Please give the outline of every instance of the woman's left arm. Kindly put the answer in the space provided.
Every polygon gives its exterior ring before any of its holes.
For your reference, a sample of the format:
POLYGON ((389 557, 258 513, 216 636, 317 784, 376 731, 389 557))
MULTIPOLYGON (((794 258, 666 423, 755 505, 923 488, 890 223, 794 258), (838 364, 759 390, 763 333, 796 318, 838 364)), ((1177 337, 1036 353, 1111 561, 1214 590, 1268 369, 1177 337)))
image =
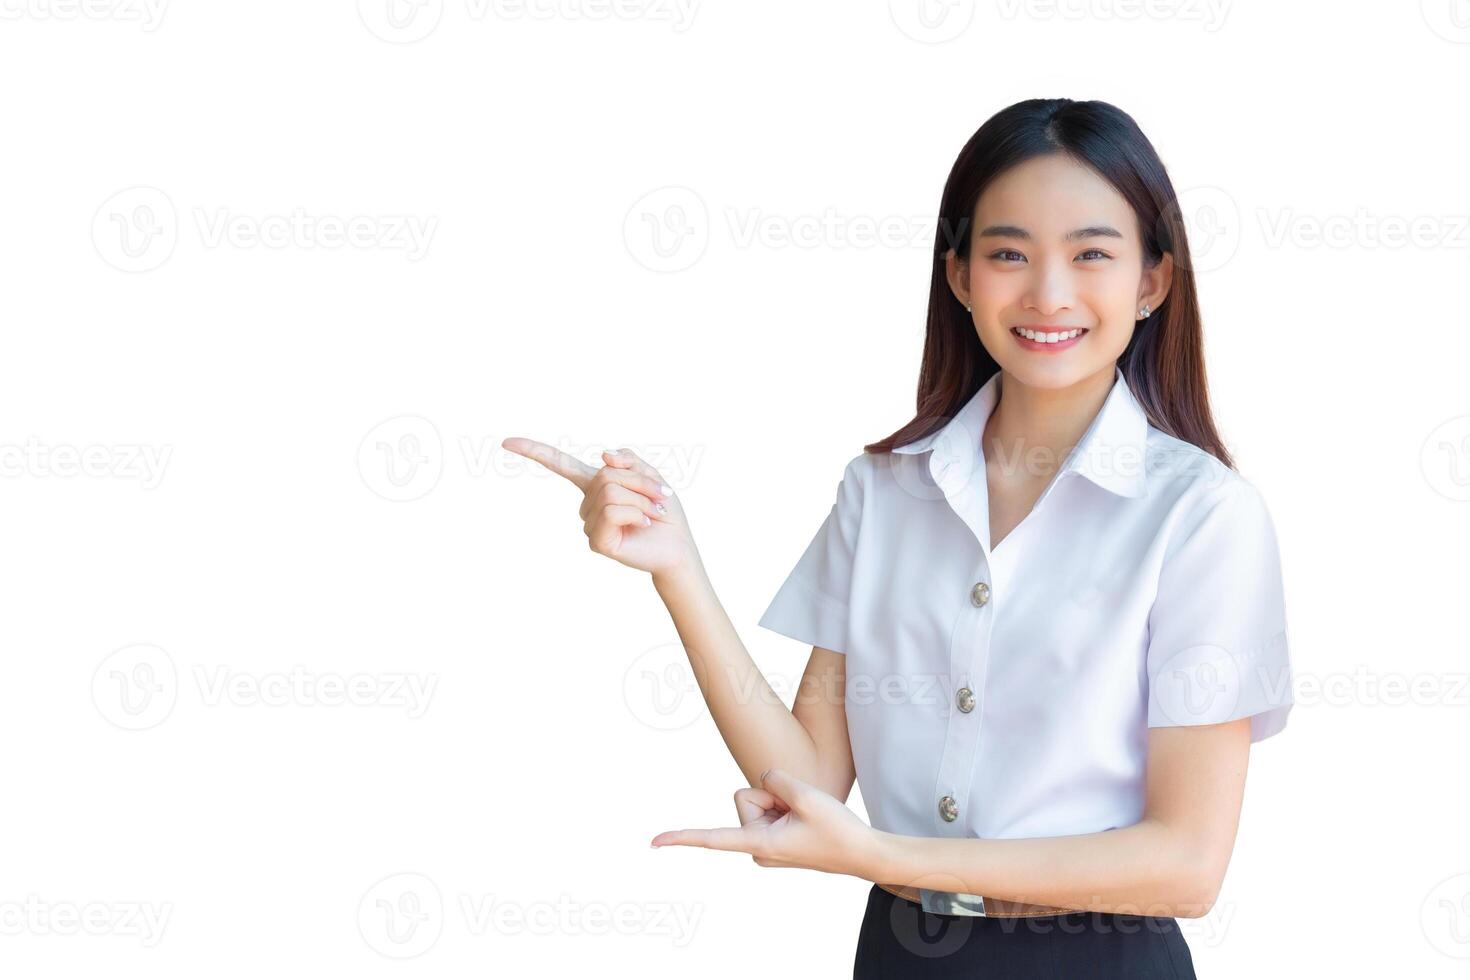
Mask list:
POLYGON ((1009 839, 912 837, 873 830, 831 795, 777 770, 766 773, 761 786, 735 792, 741 827, 663 832, 654 838, 654 845, 681 844, 748 852, 765 867, 798 867, 856 876, 870 881, 978 895, 1024 903, 1112 913, 1193 918, 1206 914, 1215 902, 1233 847, 1241 808, 1250 743, 1250 719, 1244 718, 1218 724, 1149 728, 1145 808, 1138 824, 1101 832, 1069 836, 1009 839))
POLYGON ((1146 796, 1143 818, 1134 826, 1074 836, 1008 839, 908 837, 876 831, 869 880, 1073 909, 1158 916, 1199 917, 1209 912, 1220 889, 1236 837, 1250 745, 1250 719, 1244 718, 1219 724, 1148 729, 1146 796))

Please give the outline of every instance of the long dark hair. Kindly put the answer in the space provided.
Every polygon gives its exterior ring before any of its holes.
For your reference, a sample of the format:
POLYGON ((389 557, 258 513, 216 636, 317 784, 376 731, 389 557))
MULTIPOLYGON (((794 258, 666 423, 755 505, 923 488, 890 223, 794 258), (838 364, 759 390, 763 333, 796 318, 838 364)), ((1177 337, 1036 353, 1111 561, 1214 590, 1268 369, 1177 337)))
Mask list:
POLYGON ((915 418, 889 437, 864 447, 865 452, 886 452, 938 430, 1000 367, 980 343, 972 317, 953 293, 947 280, 945 256, 952 246, 960 258, 970 258, 972 217, 982 192, 1003 170, 1044 154, 1065 153, 1097 172, 1124 196, 1137 216, 1147 264, 1155 265, 1167 251, 1174 260, 1171 285, 1159 308, 1135 324, 1133 336, 1116 364, 1155 428, 1202 448, 1233 469, 1234 464, 1216 430, 1209 406, 1200 315, 1188 244, 1175 190, 1153 146, 1128 114, 1107 102, 1034 98, 1011 105, 989 118, 962 147, 946 182, 941 200, 915 418))

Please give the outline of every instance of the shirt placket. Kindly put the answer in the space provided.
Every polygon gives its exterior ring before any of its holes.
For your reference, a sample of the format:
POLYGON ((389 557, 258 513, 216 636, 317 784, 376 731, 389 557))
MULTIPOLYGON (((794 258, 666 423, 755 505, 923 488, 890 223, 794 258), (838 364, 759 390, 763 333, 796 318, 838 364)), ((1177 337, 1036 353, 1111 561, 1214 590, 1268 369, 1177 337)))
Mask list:
POLYGON ((979 557, 968 580, 944 584, 956 591, 956 615, 951 629, 947 673, 943 680, 947 702, 943 713, 946 728, 931 809, 935 837, 966 837, 978 822, 974 807, 985 802, 972 799, 975 763, 981 738, 988 666, 992 648, 993 627, 999 603, 1004 601, 1006 582, 1003 567, 997 564, 987 545, 989 535, 988 506, 983 465, 969 465, 943 457, 936 461, 935 479, 953 508, 974 534, 979 557))
POLYGON ((1004 583, 997 580, 996 569, 988 555, 983 555, 969 582, 954 583, 955 588, 964 592, 951 636, 949 663, 949 701, 945 712, 946 730, 938 775, 935 811, 936 830, 939 836, 966 837, 980 816, 975 807, 985 802, 971 799, 976 758, 983 734, 982 725, 987 687, 986 683, 997 604, 1003 600, 1004 583))

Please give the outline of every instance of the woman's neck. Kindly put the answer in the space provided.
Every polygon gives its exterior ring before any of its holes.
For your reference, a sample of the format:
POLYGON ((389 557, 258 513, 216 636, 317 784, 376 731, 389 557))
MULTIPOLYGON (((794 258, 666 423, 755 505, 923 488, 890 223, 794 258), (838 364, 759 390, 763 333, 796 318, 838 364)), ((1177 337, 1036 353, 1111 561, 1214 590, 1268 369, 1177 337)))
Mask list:
POLYGON ((991 474, 1023 482, 1030 479, 1048 480, 1081 438, 1102 407, 1116 379, 1115 367, 1110 364, 1106 369, 1063 388, 1049 388, 1024 385, 1012 375, 1002 370, 998 402, 987 421, 982 438, 987 469, 991 474))

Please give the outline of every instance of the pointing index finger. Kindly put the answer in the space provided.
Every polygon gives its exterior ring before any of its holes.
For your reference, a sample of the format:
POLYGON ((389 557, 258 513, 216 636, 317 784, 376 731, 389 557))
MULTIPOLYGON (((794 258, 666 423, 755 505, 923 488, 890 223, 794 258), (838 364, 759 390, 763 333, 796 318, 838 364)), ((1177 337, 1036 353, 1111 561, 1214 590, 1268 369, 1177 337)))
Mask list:
POLYGON ((503 448, 536 461, 555 473, 563 477, 585 491, 590 480, 597 473, 597 469, 547 444, 534 440, 521 437, 509 437, 501 442, 503 448))

